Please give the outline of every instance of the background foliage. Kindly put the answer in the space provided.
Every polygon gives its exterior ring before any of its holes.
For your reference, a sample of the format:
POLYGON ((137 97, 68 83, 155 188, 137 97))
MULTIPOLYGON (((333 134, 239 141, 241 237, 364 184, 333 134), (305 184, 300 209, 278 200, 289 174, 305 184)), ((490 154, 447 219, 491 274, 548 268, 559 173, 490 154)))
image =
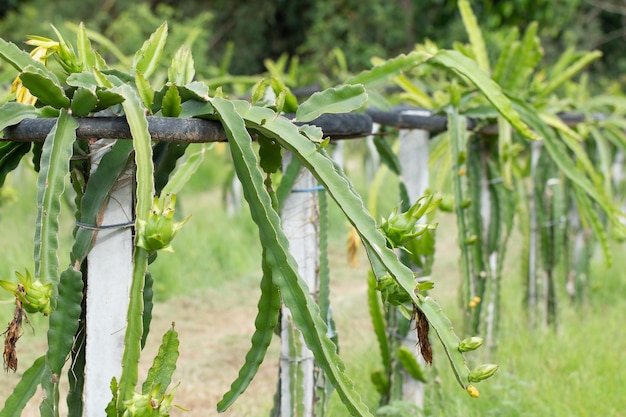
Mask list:
MULTIPOLYGON (((56 3, 39 0, 3 0, 0 4, 0 38, 21 43, 25 36, 31 34, 51 35, 50 22, 66 34, 69 29, 63 23, 84 21, 87 27, 114 40, 115 46, 127 54, 165 19, 172 26, 171 45, 190 44, 199 74, 205 77, 223 75, 226 68, 230 74, 257 74, 265 69, 265 58, 276 59, 284 53, 299 57, 302 65, 313 69, 312 74, 324 73, 331 76, 336 69, 336 51, 341 49, 349 69, 354 72, 368 67, 371 56, 389 58, 412 49, 414 44, 433 38, 441 48, 450 48, 453 42, 465 39, 464 29, 459 18, 455 0, 361 0, 322 1, 282 0, 261 3, 245 0, 188 1, 172 0, 146 0, 133 2, 82 0, 72 0, 56 3)), ((626 8, 621 0, 512 0, 504 1, 491 0, 483 2, 473 2, 472 6, 486 35, 487 44, 493 46, 501 42, 513 26, 524 32, 531 22, 537 21, 547 61, 552 63, 567 46, 585 50, 600 49, 604 56, 592 69, 600 77, 620 78, 626 68, 626 60, 621 53, 626 35, 626 8)), ((317 75, 301 80, 302 84, 318 81, 317 75)))
MULTIPOLYGON (((60 6, 51 6, 36 0, 18 3, 9 1, 2 9, 5 18, 0 21, 0 36, 20 44, 25 35, 34 33, 52 35, 48 23, 52 22, 71 39, 74 26, 64 23, 85 20, 89 28, 113 40, 111 44, 98 45, 113 62, 128 60, 137 45, 165 19, 172 25, 171 45, 187 44, 191 46, 201 78, 228 78, 234 75, 257 74, 270 66, 269 58, 279 63, 274 69, 286 70, 286 56, 292 56, 291 69, 298 62, 302 70, 288 80, 290 85, 305 85, 325 79, 345 79, 345 71, 353 72, 368 66, 371 56, 388 57, 411 50, 414 44, 432 38, 443 48, 466 38, 454 1, 436 1, 420 2, 402 1, 385 3, 375 0, 330 2, 324 1, 308 6, 301 1, 286 2, 278 1, 261 6, 241 1, 216 1, 208 5, 201 2, 138 2, 130 6, 113 1, 100 4, 88 1, 72 6, 73 0, 60 6), (38 24, 24 25, 24 19, 38 24)), ((593 81, 604 82, 619 73, 624 64, 618 54, 613 53, 623 41, 623 12, 617 2, 596 4, 590 1, 567 0, 563 1, 492 1, 474 5, 485 34, 490 55, 496 55, 512 26, 524 33, 532 21, 538 21, 546 60, 554 62, 567 47, 575 46, 579 49, 601 48, 605 53, 603 60, 593 68, 593 81)), ((166 49, 163 61, 168 62, 174 51, 166 49)), ((228 269, 225 265, 217 265, 215 270, 228 269)), ((508 352, 516 347, 508 346, 508 352)))

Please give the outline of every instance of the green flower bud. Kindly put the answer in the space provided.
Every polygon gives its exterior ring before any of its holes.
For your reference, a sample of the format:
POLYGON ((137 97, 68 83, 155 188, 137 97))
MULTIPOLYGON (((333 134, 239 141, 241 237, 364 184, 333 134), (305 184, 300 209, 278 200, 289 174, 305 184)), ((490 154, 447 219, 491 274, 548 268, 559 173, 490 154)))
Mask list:
POLYGON ((138 241, 137 245, 152 253, 158 250, 173 251, 170 245, 171 242, 180 228, 187 222, 188 218, 181 222, 174 222, 173 218, 174 214, 176 199, 176 195, 166 195, 159 203, 159 198, 155 197, 151 211, 147 220, 137 219, 137 225, 138 241))
POLYGON ((493 364, 484 364, 477 367, 471 371, 468 377, 469 382, 478 382, 489 378, 494 375, 497 370, 500 366, 493 364))
POLYGON ((409 212, 398 214, 397 209, 394 209, 387 219, 383 219, 381 226, 382 231, 386 237, 388 242, 392 247, 396 247, 400 246, 407 241, 417 236, 418 235, 414 231, 417 219, 411 217, 409 212))
POLYGON ((423 292, 427 291, 432 290, 435 286, 434 282, 430 281, 423 281, 421 282, 420 282, 416 285, 415 290, 417 292, 423 292))
POLYGON ((387 219, 383 219, 381 226, 381 230, 384 234, 391 247, 399 248, 409 241, 423 234, 427 229, 436 227, 436 225, 422 224, 418 223, 419 219, 436 208, 440 200, 433 201, 433 194, 419 198, 405 213, 398 213, 398 208, 394 209, 387 219))
POLYGON ((454 200, 453 196, 445 195, 441 200, 438 207, 441 211, 450 213, 454 211, 454 200))
POLYGON ((411 302, 411 298, 398 284, 395 279, 388 275, 387 275, 378 279, 377 288, 381 293, 382 298, 384 302, 388 302, 391 304, 396 306, 411 302))
POLYGON ((23 307, 29 313, 41 312, 46 315, 52 313, 51 301, 52 293, 52 283, 43 284, 38 278, 37 280, 32 281, 32 285, 28 288, 25 287, 25 301, 22 299, 23 307))
POLYGON ((472 338, 467 338, 461 341, 459 344, 458 350, 461 352, 465 352, 472 351, 477 349, 483 345, 483 339, 480 337, 470 337, 472 338))
POLYGON ((458 153, 457 163, 458 165, 462 165, 466 161, 467 157, 467 155, 466 151, 462 151, 458 153))
POLYGON ((15 272, 20 284, 4 280, 0 281, 0 286, 13 295, 19 300, 24 310, 28 313, 35 313, 40 312, 46 316, 52 313, 51 296, 52 298, 52 283, 44 283, 39 279, 34 280, 29 271, 25 269, 25 275, 15 272))
POLYGON ((379 394, 383 395, 389 391, 389 380, 386 375, 383 371, 376 371, 371 374, 371 380, 374 386, 379 394))
POLYGON ((465 240, 465 244, 470 245, 471 245, 477 242, 478 240, 478 236, 476 235, 471 235, 465 240))
POLYGON ((150 394, 140 394, 135 392, 132 398, 128 400, 124 401, 125 410, 122 417, 130 417, 147 416, 152 415, 153 408, 150 403, 151 398, 150 394))
POLYGON ((145 394, 134 393, 131 399, 124 401, 125 410, 122 417, 169 417, 176 386, 168 392, 163 393, 161 397, 157 397, 159 390, 159 386, 155 386, 149 393, 145 394))

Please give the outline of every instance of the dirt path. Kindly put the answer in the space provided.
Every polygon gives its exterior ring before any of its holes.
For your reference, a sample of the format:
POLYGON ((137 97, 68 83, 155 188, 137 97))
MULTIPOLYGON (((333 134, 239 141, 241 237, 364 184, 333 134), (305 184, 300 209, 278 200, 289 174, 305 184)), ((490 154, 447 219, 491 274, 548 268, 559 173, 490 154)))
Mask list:
MULTIPOLYGON (((217 414, 216 405, 236 377, 250 344, 259 292, 257 285, 234 281, 223 284, 219 289, 203 289, 195 298, 179 297, 155 304, 150 336, 142 356, 140 381, 144 377, 158 349, 162 336, 174 322, 180 338, 180 356, 173 382, 181 382, 176 391, 175 402, 191 410, 187 412, 174 409, 172 417, 204 417, 208 416, 243 417, 267 416, 272 406, 276 386, 279 354, 279 340, 275 337, 264 363, 248 389, 229 410, 222 414, 217 414)), ((331 301, 340 341, 340 354, 348 364, 348 372, 357 383, 368 389, 370 369, 358 362, 358 358, 374 355, 368 366, 377 366, 377 349, 373 338, 366 297, 367 268, 363 254, 359 268, 349 268, 345 261, 345 252, 341 247, 331 257, 331 301)), ((454 232, 443 225, 438 238, 439 249, 435 265, 436 298, 455 302, 457 261, 454 232)), ((28 328, 19 343, 20 369, 16 374, 3 374, 0 381, 0 400, 4 401, 25 370, 35 358, 45 352, 45 327, 42 321, 34 319, 35 334, 28 328)), ((39 417, 38 400, 33 398, 23 414, 24 417, 39 417)))
MULTIPOLYGON (((176 402, 190 409, 190 413, 174 412, 172 416, 213 416, 236 417, 267 416, 272 407, 277 379, 279 352, 279 338, 274 338, 267 356, 256 377, 248 389, 226 413, 218 414, 215 409, 216 404, 228 389, 244 360, 254 328, 258 290, 254 288, 245 289, 233 288, 221 292, 207 291, 208 305, 196 307, 186 297, 155 306, 155 324, 151 330, 152 340, 146 358, 156 351, 157 336, 165 332, 170 322, 174 319, 181 342, 180 350, 181 354, 175 379, 182 381, 177 391, 176 402)), ((366 307, 366 276, 361 268, 351 274, 343 276, 332 284, 332 302, 336 317, 343 355, 353 349, 363 349, 362 335, 354 340, 353 335, 368 331, 370 325, 366 307)))
MULTIPOLYGON (((279 351, 279 339, 275 338, 271 345, 267 356, 256 377, 248 389, 229 410, 222 414, 217 413, 216 405, 235 378, 248 350, 254 326, 259 289, 254 286, 245 287, 235 282, 226 284, 219 290, 206 288, 194 299, 182 297, 155 304, 150 336, 140 362, 140 381, 144 377, 158 349, 162 336, 174 321, 180 340, 180 356, 173 382, 181 382, 176 391, 175 402, 191 411, 173 410, 172 416, 201 417, 209 416, 240 417, 267 416, 272 407, 277 378, 279 351)), ((348 351, 362 344, 362 337, 357 337, 357 341, 351 342, 351 334, 366 332, 369 324, 366 308, 366 274, 363 266, 358 269, 339 275, 340 279, 335 279, 332 286, 332 301, 340 334, 343 342, 342 349, 348 351)), ((4 401, 34 359, 46 351, 44 321, 34 318, 34 333, 28 328, 18 344, 18 352, 20 360, 18 373, 3 374, 0 386, 0 398, 4 401)), ((30 401, 22 417, 39 417, 40 394, 30 401)), ((61 416, 65 414, 64 396, 62 392, 61 416)))

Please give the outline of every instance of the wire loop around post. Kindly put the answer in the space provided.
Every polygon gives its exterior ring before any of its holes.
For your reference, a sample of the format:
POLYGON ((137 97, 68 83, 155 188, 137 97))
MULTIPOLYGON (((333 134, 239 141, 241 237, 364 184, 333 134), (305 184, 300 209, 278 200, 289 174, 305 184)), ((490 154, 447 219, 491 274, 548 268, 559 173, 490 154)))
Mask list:
POLYGON ((313 193, 317 191, 326 191, 326 187, 325 189, 324 186, 320 185, 321 186, 306 188, 295 188, 290 191, 293 193, 313 193))
POLYGON ((133 227, 136 223, 133 221, 122 223, 107 225, 94 225, 80 222, 76 220, 76 226, 83 229, 99 231, 100 230, 122 229, 123 228, 133 227))
POLYGON ((292 189, 291 191, 292 193, 311 192, 325 191, 325 187, 321 186, 317 186, 317 187, 304 188, 296 189, 292 189))

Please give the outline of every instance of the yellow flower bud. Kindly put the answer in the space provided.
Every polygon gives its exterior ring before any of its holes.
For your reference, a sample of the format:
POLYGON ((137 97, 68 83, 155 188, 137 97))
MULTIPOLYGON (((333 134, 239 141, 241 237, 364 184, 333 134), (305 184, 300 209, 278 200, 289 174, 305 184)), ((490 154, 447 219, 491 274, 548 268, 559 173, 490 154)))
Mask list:
POLYGON ((481 302, 481 298, 477 296, 475 296, 469 301, 468 305, 470 308, 474 308, 481 302))
MULTIPOLYGON (((30 53, 32 58, 46 65, 49 55, 50 55, 49 50, 53 51, 58 47, 58 43, 45 38, 40 38, 43 40, 35 39, 31 39, 25 43, 36 46, 30 53)), ((12 83, 11 93, 15 93, 15 100, 20 103, 34 105, 37 100, 23 84, 18 75, 12 83)))
POLYGON ((472 385, 468 385, 466 388, 466 390, 471 397, 474 398, 479 398, 480 395, 479 392, 476 387, 472 385))

